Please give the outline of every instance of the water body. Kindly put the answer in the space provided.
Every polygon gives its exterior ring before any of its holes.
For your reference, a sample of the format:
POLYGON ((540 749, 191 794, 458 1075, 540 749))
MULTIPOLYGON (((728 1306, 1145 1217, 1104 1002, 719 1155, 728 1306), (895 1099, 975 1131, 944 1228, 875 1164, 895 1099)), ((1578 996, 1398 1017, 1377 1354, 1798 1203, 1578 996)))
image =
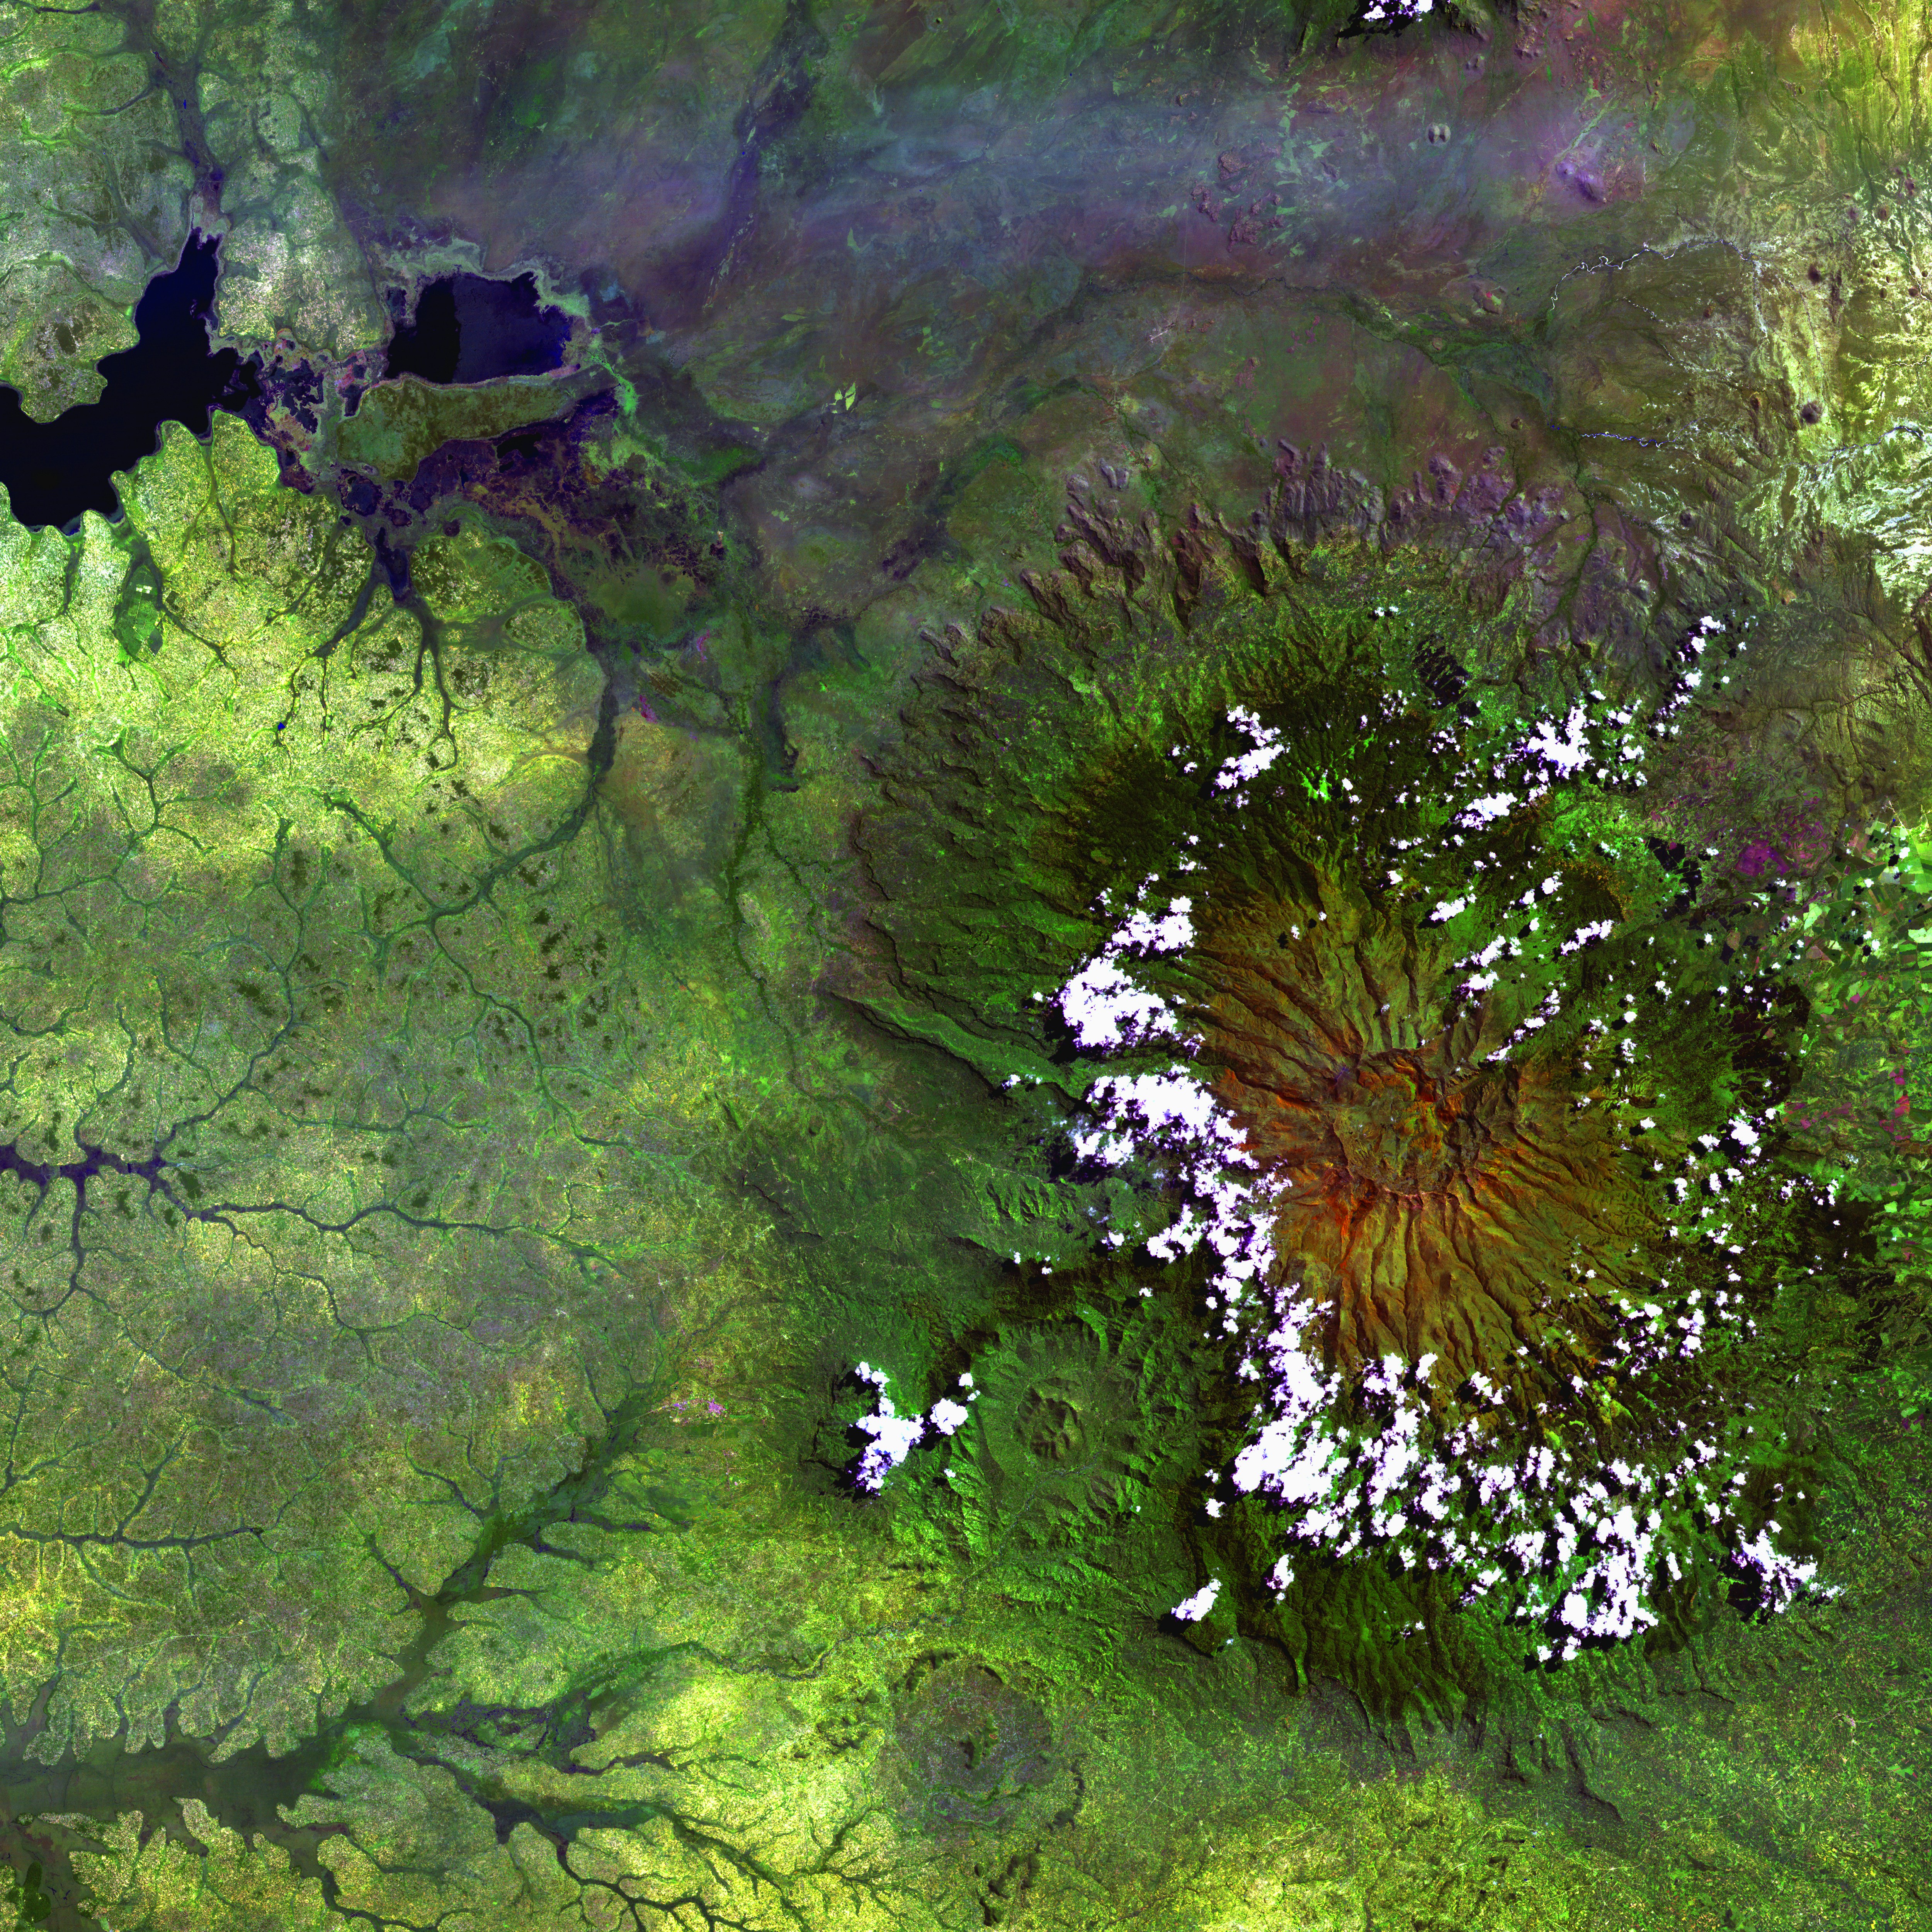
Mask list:
POLYGON ((254 392, 256 378, 232 348, 210 355, 208 332, 218 269, 218 237, 205 238, 198 229, 191 232, 176 268, 154 278, 136 306, 134 319, 140 339, 135 347, 101 358, 94 365, 106 381, 99 400, 69 409, 50 424, 35 422, 25 413, 18 389, 0 383, 0 481, 8 490, 14 518, 32 528, 53 525, 70 534, 86 509, 118 519, 122 507, 111 478, 157 451, 160 423, 179 421, 199 436, 208 436, 213 408, 239 408, 254 392))
MULTIPOLYGON (((106 386, 98 401, 70 409, 48 424, 28 417, 17 388, 0 383, 0 473, 16 520, 32 528, 54 526, 71 535, 87 509, 117 520, 122 507, 111 478, 156 452, 160 424, 176 420, 206 438, 214 409, 237 412, 267 442, 270 404, 292 408, 313 431, 321 378, 304 362, 294 372, 267 370, 260 352, 244 358, 232 348, 209 352, 220 240, 192 230, 176 268, 152 279, 134 309, 138 344, 95 363, 106 386)), ((433 282, 422 292, 414 322, 400 326, 388 348, 388 374, 412 372, 436 384, 469 384, 506 375, 546 373, 562 366, 572 325, 568 314, 539 305, 533 274, 504 282, 465 274, 433 282)), ((284 452, 284 481, 303 485, 300 465, 284 452)))
POLYGON ((413 374, 437 385, 470 384, 508 376, 547 373, 562 366, 572 319, 561 310, 540 307, 533 274, 526 273, 507 283, 466 273, 430 282, 418 296, 414 322, 399 324, 387 351, 386 375, 413 374))

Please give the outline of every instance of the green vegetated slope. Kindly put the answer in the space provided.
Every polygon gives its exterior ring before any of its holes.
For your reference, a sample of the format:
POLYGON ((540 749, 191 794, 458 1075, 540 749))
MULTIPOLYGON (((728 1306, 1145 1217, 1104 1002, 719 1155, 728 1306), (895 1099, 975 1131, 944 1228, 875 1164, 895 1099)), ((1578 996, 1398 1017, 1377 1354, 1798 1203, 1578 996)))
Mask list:
MULTIPOLYGON (((38 1762, 133 1728, 152 1747, 166 1723, 210 1745, 213 1790, 172 1810, 40 1814, 107 1925, 742 1922, 1114 1924, 1125 1898, 1173 1924, 1346 1923, 1453 1910, 1479 1923, 1623 1923, 1749 1900, 1767 1925, 1858 1903, 1910 1923, 1912 1702, 1909 1442, 1842 1464, 1833 1508, 1895 1524, 1890 1544, 1825 1534, 1849 1600, 1760 1630, 1722 1625, 1676 1659, 1608 1658, 1586 1702, 1552 1693, 1491 1734, 1404 1729, 1400 1694, 1366 1726, 1246 1613, 1191 1648, 1156 1626, 1195 1581, 1193 1484, 1227 1403, 1184 1300, 1147 1301, 1133 1270, 1081 1272, 1074 1229, 1091 1191, 1049 1180, 977 1076, 1052 1064, 934 1016, 891 1036, 800 1026, 818 894, 779 860, 808 809, 644 720, 626 720, 596 798, 586 766, 601 686, 566 614, 514 553, 465 533, 422 561, 426 611, 354 608, 367 561, 313 504, 272 486, 273 458, 225 422, 206 451, 176 432, 136 480, 122 532, 90 520, 77 546, 19 536, 11 746, 27 836, 4 872, 16 1046, 13 1700, 38 1762), (969 1347, 985 1414, 869 1504, 838 1491, 862 1355, 923 1392, 969 1347), (302 1754, 307 1789, 250 1842, 221 1822, 222 1776, 260 1776, 262 1749, 302 1754), (137 593, 155 617, 113 656, 52 643, 103 634, 137 593), (1008 1239, 1060 1252, 1064 1278, 997 1265, 1008 1239)), ((1336 1601, 1364 1659, 1454 1639, 1450 1612, 1419 1634, 1368 1576, 1336 1601)))

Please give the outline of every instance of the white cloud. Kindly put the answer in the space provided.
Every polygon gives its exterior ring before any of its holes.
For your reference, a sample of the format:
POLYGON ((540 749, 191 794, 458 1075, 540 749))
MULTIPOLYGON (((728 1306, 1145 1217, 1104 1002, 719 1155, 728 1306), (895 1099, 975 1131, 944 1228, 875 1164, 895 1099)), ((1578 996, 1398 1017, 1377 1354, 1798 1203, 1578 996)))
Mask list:
POLYGON ((1210 1613, 1216 1600, 1220 1587, 1220 1580, 1214 1579, 1194 1594, 1174 1607, 1172 1614, 1183 1622, 1198 1622, 1210 1613))

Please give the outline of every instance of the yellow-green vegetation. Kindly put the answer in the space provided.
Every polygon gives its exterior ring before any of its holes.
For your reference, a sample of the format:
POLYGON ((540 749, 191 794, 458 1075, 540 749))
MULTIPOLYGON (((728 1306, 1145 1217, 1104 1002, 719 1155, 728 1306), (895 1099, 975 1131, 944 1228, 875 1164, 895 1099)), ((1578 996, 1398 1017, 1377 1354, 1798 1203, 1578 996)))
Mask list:
MULTIPOLYGON (((95 1912, 104 1928, 125 1925, 237 1932, 341 1932, 349 1922, 325 1902, 315 1882, 292 1871, 288 1852, 258 1835, 252 1845, 214 1820, 202 1800, 188 1797, 181 1803, 181 1836, 142 1832, 142 1814, 124 1812, 104 1831, 100 1850, 77 1852, 74 1867, 89 1887, 95 1912)), ((54 1814, 46 1822, 88 1831, 93 1821, 54 1814)))
POLYGON ((382 599, 352 624, 368 560, 323 503, 275 488, 272 455, 224 418, 206 448, 176 426, 132 482, 119 529, 90 518, 77 541, 4 533, 4 979, 10 1462, 0 1547, 8 1609, 0 1679, 17 1718, 49 1689, 42 1756, 121 1733, 137 1747, 166 1729, 281 1750, 393 1677, 414 1630, 410 1592, 433 1590, 472 1550, 482 1523, 548 1490, 577 1464, 650 1348, 648 1311, 668 1256, 742 1243, 685 1180, 692 1119, 718 1064, 701 1019, 680 1029, 675 998, 642 998, 600 842, 583 836, 601 680, 575 623, 517 556, 458 548, 427 578, 436 600, 421 620, 382 599), (133 647, 103 648, 133 595, 153 613, 133 647))

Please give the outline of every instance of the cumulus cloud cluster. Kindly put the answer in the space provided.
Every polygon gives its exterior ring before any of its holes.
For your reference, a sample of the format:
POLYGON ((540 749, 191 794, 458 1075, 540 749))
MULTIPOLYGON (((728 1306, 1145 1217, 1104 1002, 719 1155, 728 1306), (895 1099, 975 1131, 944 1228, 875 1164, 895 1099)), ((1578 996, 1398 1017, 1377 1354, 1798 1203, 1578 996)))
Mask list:
MULTIPOLYGON (((1812 1582, 1816 1568, 1778 1548, 1777 1522, 1748 1526, 1737 1509, 1755 1432, 1747 1417, 1666 1458, 1601 1460, 1593 1446, 1551 1446, 1504 1402, 1509 1363, 1445 1384, 1433 1354, 1324 1368, 1315 1335, 1325 1308, 1308 1292, 1294 1253, 1276 1254, 1277 1209, 1290 1179, 1258 1159, 1241 1117, 1214 1089, 1213 1071, 1185 1057, 1148 1067, 1150 1051, 1198 1056, 1202 1043, 1195 1022, 1149 983, 1150 964, 1189 960, 1198 938, 1200 881, 1166 898, 1159 874, 1144 880, 1126 915, 1054 996, 1078 1048, 1100 1060, 1126 1055, 1142 1064, 1095 1077, 1072 1144, 1082 1160, 1106 1168, 1156 1170, 1178 1186, 1179 1213, 1144 1244, 1154 1260, 1174 1263, 1204 1249, 1212 1256, 1205 1299, 1226 1335, 1247 1341, 1238 1372, 1259 1386, 1253 1433, 1226 1474, 1233 1491, 1273 1496, 1290 1543, 1342 1555, 1378 1544, 1412 1564, 1454 1570, 1471 1601, 1508 1585, 1515 1608, 1545 1628, 1538 1656, 1570 1658, 1586 1639, 1628 1639, 1658 1620, 1646 1599, 1656 1579, 1678 1576, 1699 1539, 1726 1540, 1732 1568, 1756 1574, 1764 1605, 1778 1608, 1812 1582)), ((1563 786, 1593 781, 1600 794, 1643 785, 1645 738, 1664 736, 1694 686, 1682 680, 1646 714, 1614 706, 1598 691, 1559 717, 1536 719, 1442 802, 1432 836, 1389 841, 1385 877, 1395 886, 1563 786)), ((1604 1302, 1596 1380, 1611 1389, 1696 1354, 1717 1330, 1750 1332, 1740 1298, 1726 1289, 1710 1298, 1666 1276, 1604 1302)), ((1613 918, 1585 920, 1562 934, 1532 916, 1516 932, 1483 934, 1464 957, 1463 994, 1480 999, 1516 961, 1516 990, 1550 982, 1486 1060, 1504 1061, 1564 1013, 1570 961, 1611 938, 1613 918)), ((1763 1118, 1741 1115, 1690 1150, 1669 1198, 1678 1204, 1670 1238, 1741 1256, 1750 1238, 1725 1203, 1761 1157, 1763 1118)), ((1251 742, 1210 773, 1208 814, 1243 811, 1261 782, 1292 779, 1293 747, 1254 713, 1236 708, 1228 719, 1251 742)), ((1584 1054, 1616 1040, 1606 1076, 1629 1084, 1640 1013, 1671 1000, 1669 982, 1607 992, 1584 1023, 1584 1054)), ((1460 934, 1484 915, 1474 889, 1436 898, 1422 921, 1460 934)), ((1555 894, 1562 874, 1543 871, 1510 903, 1526 910, 1555 894)), ((1657 1124, 1618 1118, 1618 1150, 1657 1124)), ((1706 618, 1686 646, 1693 658, 1721 623, 1706 618)), ((1199 874, 1199 853, 1189 849, 1173 869, 1199 874)), ((1202 1615, 1216 1585, 1174 1612, 1202 1615)), ((1274 1580, 1284 1590, 1293 1568, 1284 1556, 1274 1580)))
MULTIPOLYGON (((1639 1035, 1682 1002, 1629 918, 1566 896, 1578 872, 1618 862, 1611 844, 1544 837, 1557 812, 1642 788, 1647 748, 1677 732, 1720 620, 1706 617, 1683 644, 1684 670, 1660 699, 1620 707, 1600 691, 1511 731, 1425 717, 1421 773, 1396 796, 1376 731, 1413 722, 1420 702, 1390 689, 1380 716, 1310 746, 1240 706, 1225 718, 1245 745, 1220 758, 1183 742, 1170 755, 1201 801, 1198 827, 1106 915, 1105 937, 1048 996, 1088 1070, 1084 1105, 1066 1130, 1084 1168, 1157 1184, 1113 1196, 1143 1217, 1157 1192, 1169 1211, 1098 1228, 1106 1249, 1133 1246, 1196 1282, 1255 1396, 1250 1430, 1207 1503, 1211 1517, 1241 1495, 1272 1498, 1285 1548, 1268 1581, 1285 1593, 1298 1549, 1344 1556, 1370 1548, 1459 1578, 1465 1602, 1494 1596, 1538 1630, 1538 1658, 1566 1660, 1587 1640, 1628 1639, 1658 1622, 1654 1593, 1712 1556, 1756 1580, 1768 1610, 1815 1588, 1815 1566, 1783 1547, 1781 1522, 1742 1496, 1762 1442, 1754 1415, 1696 1408, 1694 1426, 1616 1435, 1572 1425, 1655 1390, 1698 1384, 1688 1364, 1718 1339, 1749 1340, 1741 1268, 1756 1241, 1768 1113, 1734 1109, 1700 1136, 1658 1127, 1669 1072, 1640 1058, 1639 1035), (1547 1136, 1560 1081, 1518 1063, 1558 1036, 1582 1071, 1564 1118, 1595 1124, 1568 1153, 1532 1144, 1508 1182, 1520 1192, 1544 1168, 1644 1194, 1667 1238, 1649 1250, 1650 1275, 1600 1228, 1588 1193, 1529 1222, 1567 1220, 1574 1254, 1541 1283, 1526 1340, 1492 1360, 1334 1347, 1338 1288, 1283 1232, 1322 1191, 1351 1214, 1376 1192, 1396 1221, 1452 1170, 1463 1185, 1485 1142, 1527 1132, 1516 1094, 1541 1095, 1534 1131, 1547 1136), (1173 989, 1214 981, 1220 859, 1249 818, 1305 799, 1332 824, 1358 819, 1348 859, 1444 962, 1440 990, 1424 994, 1412 946, 1386 992, 1358 972, 1348 1011, 1308 1014, 1304 1035, 1256 1024, 1257 1052, 1300 1052, 1311 1039, 1354 1040, 1357 1064, 1283 1075, 1289 1112, 1338 1109, 1298 1141, 1258 1134, 1196 1000, 1173 989), (1407 974, 1408 1010, 1390 1012, 1407 974)), ((1266 915, 1264 979, 1302 1006, 1342 984, 1369 928, 1341 904, 1286 899, 1266 915)), ((859 1366, 878 1392, 856 1480, 872 1490, 919 1444, 966 1423, 964 1404, 943 1397, 925 1415, 899 1416, 880 1371, 859 1366)), ((1742 970, 1718 994, 1749 1004, 1766 994, 1742 970)), ((1173 1610, 1186 1622, 1209 1613, 1218 1579, 1173 1610)), ((1520 1278, 1549 1256, 1512 1258, 1520 1278)))
MULTIPOLYGON (((886 1388, 889 1378, 885 1372, 861 1360, 853 1370, 856 1378, 871 1384, 876 1392, 874 1411, 857 1420, 856 1427, 873 1439, 860 1458, 854 1476, 860 1487, 874 1492, 880 1490, 888 1472, 906 1460, 911 1450, 933 1433, 950 1437, 970 1417, 965 1405, 941 1396, 926 1414, 902 1418, 886 1388)), ((970 1373, 961 1376, 959 1386, 970 1391, 974 1378, 970 1373)))

